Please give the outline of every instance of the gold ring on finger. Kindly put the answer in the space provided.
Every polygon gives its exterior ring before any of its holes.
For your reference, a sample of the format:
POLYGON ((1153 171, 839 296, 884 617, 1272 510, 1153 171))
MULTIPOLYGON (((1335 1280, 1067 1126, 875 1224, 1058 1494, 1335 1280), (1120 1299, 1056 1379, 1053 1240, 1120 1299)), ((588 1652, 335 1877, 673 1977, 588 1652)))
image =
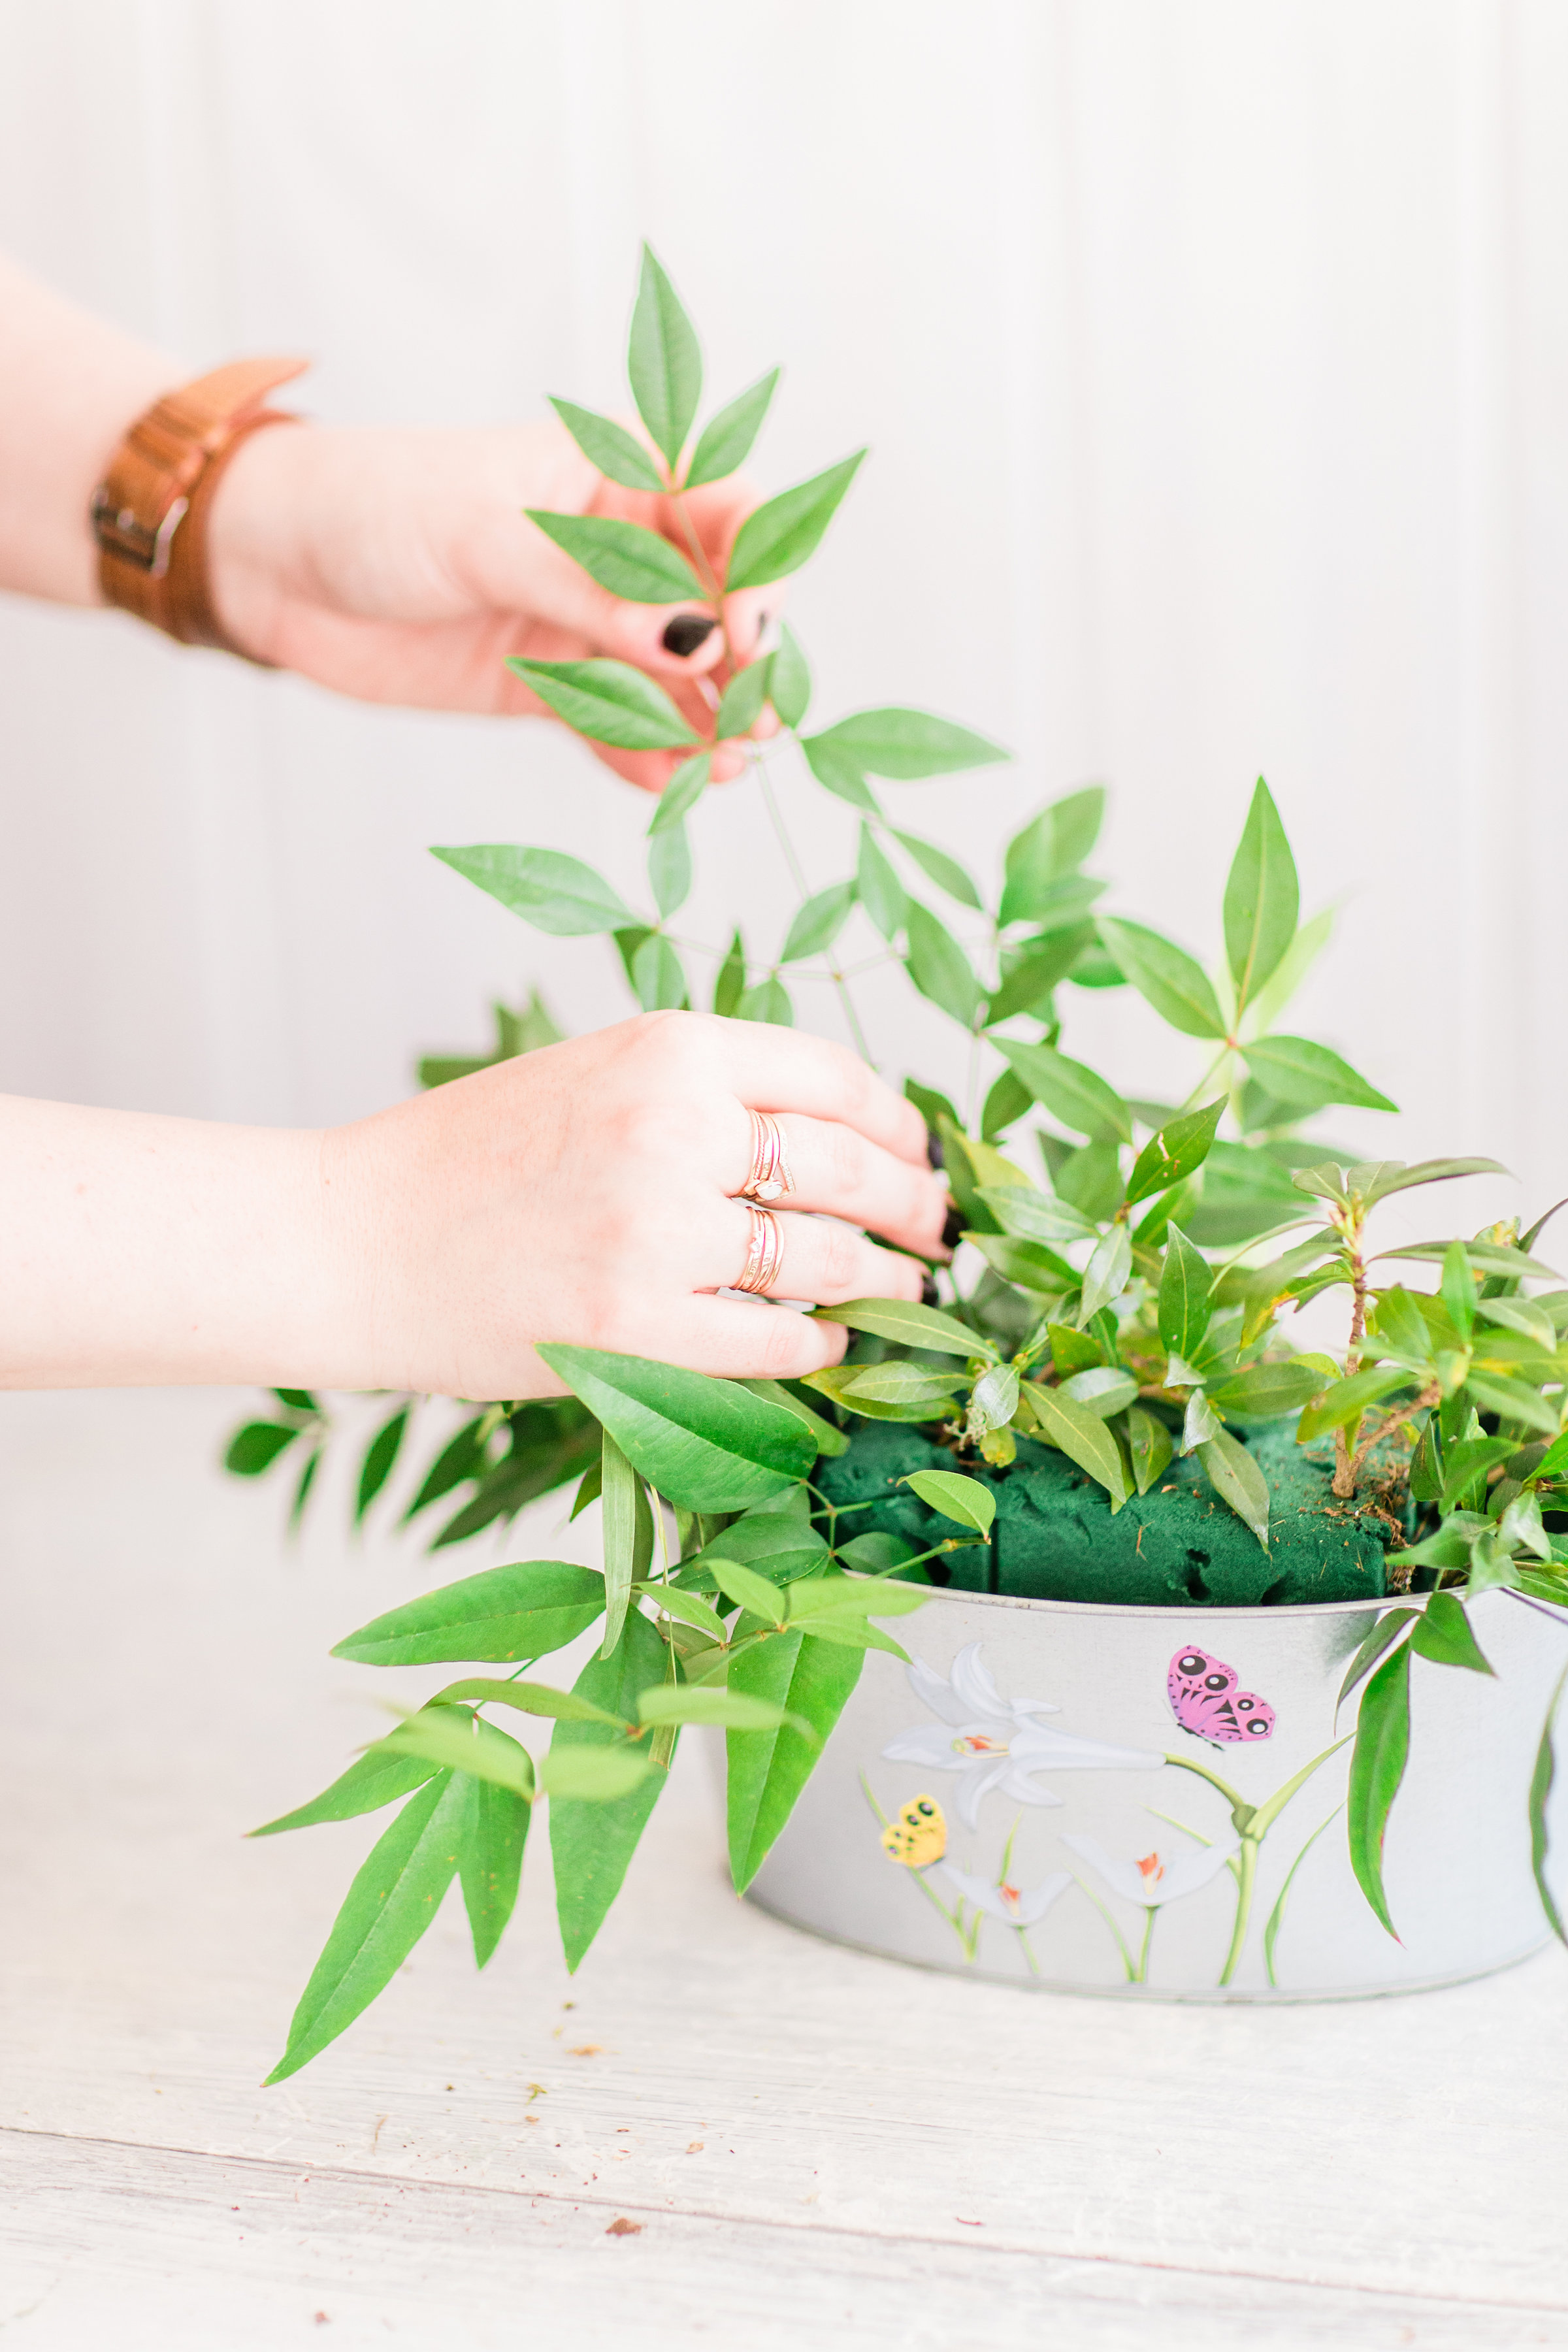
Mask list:
POLYGON ((767 1203, 795 1191, 782 1126, 773 1116, 753 1110, 749 1115, 752 1122, 752 1150, 749 1175, 740 1190, 742 1198, 767 1203))
POLYGON ((750 1225, 750 1236, 744 1269, 732 1287, 740 1291, 764 1297, 772 1290, 780 1274, 784 1247, 784 1237, 779 1219, 771 1210, 746 1203, 750 1225))

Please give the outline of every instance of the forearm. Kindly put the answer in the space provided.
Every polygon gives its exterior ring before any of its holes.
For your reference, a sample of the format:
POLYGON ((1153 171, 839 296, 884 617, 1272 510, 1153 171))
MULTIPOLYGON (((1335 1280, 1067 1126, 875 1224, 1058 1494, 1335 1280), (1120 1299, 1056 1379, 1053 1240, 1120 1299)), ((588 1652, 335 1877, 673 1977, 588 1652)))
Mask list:
POLYGON ((97 555, 89 523, 89 498, 124 430, 161 394, 184 381, 191 370, 88 316, 0 257, 0 587, 70 604, 98 604, 97 555))
POLYGON ((342 1235, 353 1214, 335 1198, 321 1137, 309 1132, 249 1129, 0 1097, 0 1388, 174 1383, 325 1383, 358 1370, 354 1337, 363 1318, 344 1279, 342 1235))

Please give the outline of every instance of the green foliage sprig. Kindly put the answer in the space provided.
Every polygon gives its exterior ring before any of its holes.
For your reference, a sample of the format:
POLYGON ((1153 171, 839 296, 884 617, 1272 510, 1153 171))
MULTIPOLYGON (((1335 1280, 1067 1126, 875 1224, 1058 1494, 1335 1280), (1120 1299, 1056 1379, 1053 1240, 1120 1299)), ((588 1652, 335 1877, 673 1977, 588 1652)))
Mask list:
MULTIPOLYGON (((731 1866, 742 1890, 764 1859, 857 1680, 867 1648, 905 1654, 879 1622, 922 1604, 910 1573, 989 1535, 995 1501, 965 1464, 1005 1467, 1021 1434, 1067 1454, 1120 1509, 1186 1453, 1268 1550, 1269 1486, 1237 1429, 1294 1414, 1302 1443, 1332 1433, 1339 1503, 1387 1513, 1386 1478, 1363 1496, 1369 1465, 1394 1454, 1417 1523, 1390 1565, 1409 1598, 1381 1615, 1347 1674, 1342 1700, 1362 1687, 1347 1812, 1352 1864, 1385 1927, 1382 1841, 1407 1756, 1410 1659, 1489 1674, 1464 1610, 1470 1595, 1499 1586, 1551 1612, 1568 1605, 1568 1290, 1534 1254, 1545 1221, 1373 1252, 1368 1223, 1388 1197, 1499 1165, 1483 1159, 1355 1162, 1301 1132, 1325 1108, 1394 1106, 1334 1050, 1279 1025, 1330 933, 1326 913, 1301 923, 1297 870, 1279 810, 1259 781, 1222 897, 1223 955, 1208 969, 1163 932, 1100 908, 1107 885, 1086 872, 1104 815, 1099 786, 1052 802, 1012 838, 994 900, 952 851, 890 824, 873 788, 1002 760, 990 740, 922 710, 867 709, 803 734, 813 690, 805 656, 787 628, 769 648, 726 646, 707 738, 645 674, 615 661, 516 665, 552 710, 594 742, 687 751, 648 825, 647 908, 640 913, 583 862, 546 848, 489 844, 434 853, 541 931, 611 938, 639 1005, 689 1006, 689 958, 707 955, 714 1012, 738 1020, 793 1021, 784 971, 829 982, 865 1051, 843 937, 863 917, 872 962, 894 961, 969 1041, 968 1105, 908 1082, 941 1149, 967 1247, 920 1306, 871 1298, 818 1311, 857 1335, 847 1362, 802 1384, 724 1381, 576 1347, 541 1349, 571 1393, 557 1402, 475 1402, 427 1466, 404 1519, 460 1496, 432 1548, 458 1544, 576 1476, 575 1512, 602 1504, 604 1572, 551 1559, 499 1567, 431 1592, 351 1634, 336 1654, 371 1664, 509 1668, 448 1683, 271 1832, 403 1805, 355 1880, 295 2017, 277 2081, 325 2048, 384 1987, 458 1877, 482 1967, 514 1905, 532 1807, 548 1798, 558 1914, 571 1967, 590 1948, 659 1794, 683 1724, 725 1729, 731 1866), (752 959, 741 930, 706 950, 670 929, 691 887, 689 835, 720 741, 742 744, 801 901, 772 958, 752 959), (888 1535, 846 1535, 811 1475, 858 1423, 879 1419, 936 1429, 954 1463, 909 1482, 955 1531, 921 1554, 888 1535), (1183 1102, 1142 1101, 1061 1049, 1068 989, 1129 986, 1209 1060, 1183 1102), (859 815, 854 873, 809 887, 769 771, 780 752, 859 815), (1341 1358, 1291 1349, 1280 1318, 1331 1289, 1346 1293, 1347 1340, 1341 1358), (599 1644, 569 1691, 533 1680, 529 1669, 597 1625, 599 1644), (553 1728, 541 1756, 489 1718, 494 1707, 553 1728), (1378 1271, 1424 1262, 1438 1274, 1429 1293, 1378 1271), (1028 1122, 1042 1174, 1019 1164, 1028 1122)), ((864 451, 757 508, 716 570, 692 528, 684 495, 742 464, 769 409, 776 369, 694 432, 702 385, 699 341, 666 274, 645 251, 628 367, 647 444, 611 419, 557 400, 562 421, 603 473, 663 500, 672 530, 540 510, 530 519, 617 596, 710 604, 793 572, 816 550, 864 451)), ((310 1391, 277 1390, 273 1415, 236 1433, 227 1466, 246 1476, 301 1455, 291 1516, 310 1500, 331 1421, 310 1391)), ((538 995, 518 1013, 498 1006, 494 1052, 422 1063, 432 1085, 558 1040, 538 995)), ((391 1399, 359 1466, 356 1522, 388 1486, 421 1400, 391 1399)), ((1548 1718, 1531 1796, 1531 1850, 1547 1916, 1545 1804, 1556 1766, 1548 1718)))

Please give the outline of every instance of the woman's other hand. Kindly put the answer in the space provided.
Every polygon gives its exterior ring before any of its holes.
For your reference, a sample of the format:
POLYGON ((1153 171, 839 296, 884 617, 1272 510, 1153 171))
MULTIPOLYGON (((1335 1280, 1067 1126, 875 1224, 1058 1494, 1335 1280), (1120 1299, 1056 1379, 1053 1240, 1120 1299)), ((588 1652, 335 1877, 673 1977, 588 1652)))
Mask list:
MULTIPOLYGON (((504 664, 510 655, 552 662, 604 656, 633 664, 658 679, 700 733, 710 730, 717 683, 746 664, 784 597, 780 587, 742 592, 726 602, 723 627, 702 604, 650 606, 613 598, 524 515, 525 508, 621 518, 657 530, 689 556, 689 523, 707 567, 721 568, 738 528, 761 494, 740 474, 676 499, 626 489, 602 477, 556 420, 495 429, 279 428, 255 435, 235 456, 215 496, 207 528, 214 604, 234 641, 248 652, 359 699, 476 712, 540 714, 544 707, 504 664)), ((660 790, 684 754, 595 749, 617 773, 646 789, 660 790)), ((739 774, 744 756, 732 748, 716 755, 715 778, 739 774)))
POLYGON ((353 1358, 314 1376, 333 1386, 389 1386, 489 1399, 557 1391, 532 1343, 565 1340, 734 1377, 793 1378, 838 1361, 847 1341, 844 1328, 721 1291, 740 1280, 752 1222, 739 1192, 752 1165, 753 1109, 773 1113, 784 1131, 795 1189, 775 1205, 784 1239, 776 1297, 826 1305, 866 1295, 918 1300, 924 1269, 899 1248, 942 1257, 946 1190, 928 1165, 922 1118, 847 1050, 792 1030, 666 1011, 518 1057, 326 1137, 321 1164, 345 1292, 341 1311, 353 1358), (859 1227, 897 1245, 879 1248, 859 1227))

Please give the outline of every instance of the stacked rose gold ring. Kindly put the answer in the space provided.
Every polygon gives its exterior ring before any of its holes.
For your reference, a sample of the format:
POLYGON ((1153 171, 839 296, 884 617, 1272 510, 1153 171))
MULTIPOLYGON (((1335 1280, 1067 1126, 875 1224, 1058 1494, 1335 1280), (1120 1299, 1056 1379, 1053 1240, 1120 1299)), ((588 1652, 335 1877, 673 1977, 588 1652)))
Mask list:
POLYGON ((752 1154, 749 1174, 740 1189, 741 1197, 766 1204, 795 1190, 782 1128, 773 1116, 753 1110, 750 1113, 752 1135, 752 1154))
POLYGON ((750 1223, 750 1237, 745 1267, 733 1287, 763 1297, 771 1291, 778 1279, 782 1264, 784 1239, 778 1217, 770 1210, 747 1202, 750 1223))

